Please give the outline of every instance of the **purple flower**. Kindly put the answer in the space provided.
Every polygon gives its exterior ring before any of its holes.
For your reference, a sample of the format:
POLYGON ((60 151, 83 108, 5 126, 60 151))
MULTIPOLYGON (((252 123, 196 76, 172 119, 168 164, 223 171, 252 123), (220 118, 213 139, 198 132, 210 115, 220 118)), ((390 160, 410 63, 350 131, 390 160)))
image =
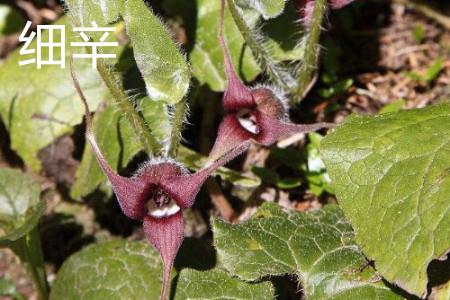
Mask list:
POLYGON ((288 109, 283 97, 278 94, 274 89, 264 86, 249 88, 242 83, 237 76, 234 70, 228 48, 224 39, 223 28, 224 0, 222 0, 222 10, 219 36, 222 49, 224 53, 224 61, 228 84, 223 97, 223 105, 226 115, 221 123, 219 127, 217 138, 210 155, 211 160, 228 153, 237 147, 242 149, 243 145, 249 145, 248 141, 252 140, 260 144, 267 146, 275 142, 283 137, 297 133, 304 133, 314 131, 323 128, 329 128, 334 127, 334 124, 326 123, 320 123, 304 125, 291 123, 288 117, 288 109))
POLYGON ((91 119, 87 103, 76 78, 72 72, 75 86, 85 106, 86 112, 86 137, 92 147, 93 151, 102 170, 110 182, 123 213, 131 219, 143 221, 143 229, 148 240, 159 252, 162 258, 164 266, 163 275, 163 288, 161 294, 161 299, 166 299, 169 285, 170 273, 176 255, 184 237, 184 222, 182 214, 183 209, 191 207, 194 203, 196 196, 206 179, 218 168, 244 151, 248 147, 243 144, 215 160, 206 167, 197 172, 192 174, 180 164, 172 160, 165 158, 153 159, 146 163, 130 178, 118 175, 109 165, 98 146, 93 132, 91 119))

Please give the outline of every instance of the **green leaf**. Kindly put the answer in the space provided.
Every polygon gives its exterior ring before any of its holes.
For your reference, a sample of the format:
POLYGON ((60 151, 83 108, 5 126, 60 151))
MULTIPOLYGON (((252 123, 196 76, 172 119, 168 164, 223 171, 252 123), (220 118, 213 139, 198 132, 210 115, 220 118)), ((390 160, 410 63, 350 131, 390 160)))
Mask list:
MULTIPOLYGON (((224 180, 232 183, 239 186, 248 188, 260 186, 261 182, 259 179, 244 175, 239 172, 224 167, 220 167, 214 174, 220 176, 224 180)), ((182 163, 188 168, 194 170, 198 170, 202 168, 205 164, 207 162, 207 158, 188 148, 183 146, 182 145, 179 149, 176 159, 182 163)))
POLYGON ((238 300, 249 299, 268 299, 273 297, 274 291, 271 284, 268 282, 256 284, 247 283, 231 277, 230 275, 223 271, 215 269, 203 272, 194 270, 187 269, 180 272, 176 293, 174 300, 180 300, 189 299, 193 300, 198 299, 234 299, 238 300))
POLYGON ((119 1, 67 0, 70 11, 71 19, 74 25, 90 26, 92 21, 105 25, 117 20, 121 15, 125 22, 126 31, 131 40, 133 47, 135 59, 145 83, 148 96, 155 101, 162 101, 170 105, 174 105, 183 99, 189 87, 190 77, 190 72, 184 57, 172 39, 170 34, 163 23, 154 14, 143 0, 135 0, 119 1))
POLYGON ((131 242, 120 240, 116 240, 88 246, 65 261, 58 273, 50 295, 51 300, 107 299, 111 300, 136 299, 159 299, 161 286, 162 264, 159 254, 149 245, 144 242, 131 242))
POLYGON ((276 171, 272 169, 254 166, 252 166, 251 171, 256 175, 266 184, 276 184, 280 179, 280 178, 276 171))
MULTIPOLYGON (((94 118, 94 124, 96 140, 106 159, 114 170, 120 170, 125 167, 133 157, 141 150, 141 146, 137 139, 129 138, 134 136, 133 130, 121 112, 113 106, 108 106, 105 110, 97 113, 94 118)), ((76 173, 76 181, 72 187, 71 191, 71 195, 75 200, 87 195, 97 188, 98 185, 104 182, 106 178, 99 166, 90 146, 86 146, 84 151, 82 161, 76 173)), ((168 113, 164 102, 158 101, 151 101, 146 97, 138 100, 139 108, 148 126, 154 135, 160 142, 164 141, 170 132, 170 122, 168 113)))
MULTIPOLYGON (((38 151, 47 146, 56 138, 73 130, 73 126, 82 122, 83 108, 73 86, 68 67, 62 70, 60 66, 43 65, 41 70, 34 65, 19 66, 19 61, 31 58, 27 56, 21 56, 17 49, 0 68, 0 81, 2 85, 0 92, 0 115, 9 132, 11 140, 11 147, 19 154, 29 167, 36 171, 40 170, 40 163, 37 157, 38 151)), ((74 64, 75 71, 80 81, 81 86, 89 101, 90 107, 95 108, 105 94, 105 90, 96 71, 92 69, 90 61, 83 59, 75 59, 74 64)), ((60 40, 60 33, 57 29, 54 33, 54 41, 60 40)), ((48 57, 48 48, 42 48, 42 57, 48 57)), ((43 40, 48 39, 48 31, 43 31, 43 40)), ((30 45, 30 49, 36 49, 36 40, 30 45)), ((70 47, 69 43, 71 39, 67 36, 66 43, 66 48, 70 47)), ((67 25, 64 18, 56 24, 67 25)), ((70 53, 66 50, 66 63, 70 58, 70 53)), ((59 58, 58 51, 55 51, 55 59, 59 58)), ((66 34, 71 32, 66 25, 66 34)))
POLYGON ((0 36, 11 34, 17 32, 21 30, 25 24, 25 21, 23 17, 14 9, 9 5, 0 5, 0 36))
POLYGON ((440 57, 435 60, 432 63, 426 70, 424 73, 419 73, 414 71, 406 73, 406 75, 412 79, 425 84, 428 84, 435 80, 444 68, 445 59, 442 57, 440 57))
MULTIPOLYGON (((133 134, 133 130, 120 111, 113 106, 109 106, 103 111, 97 112, 94 118, 95 135, 98 144, 108 162, 114 170, 124 168, 129 161, 140 149, 140 144, 136 139, 132 138, 133 134)), ((71 192, 71 196, 76 199, 80 198, 92 192, 98 185, 107 179, 101 170, 93 153, 90 145, 86 145, 81 164, 78 169, 76 175, 76 181, 72 187, 71 192)))
POLYGON ((419 22, 413 25, 412 32, 413 36, 417 44, 420 44, 426 39, 427 35, 425 24, 419 22))
POLYGON ((148 95, 152 100, 163 101, 170 105, 174 105, 183 99, 189 87, 190 77, 190 72, 186 62, 180 51, 170 36, 167 30, 161 22, 145 4, 143 0, 129 0, 126 2, 124 16, 127 33, 131 40, 134 50, 135 59, 145 81, 148 95))
POLYGON ((73 25, 79 27, 92 27, 92 22, 96 22, 100 27, 108 25, 112 23, 118 19, 120 13, 123 9, 123 0, 110 0, 104 1, 82 0, 66 0, 65 3, 68 9, 68 14, 73 25))
POLYGON ((45 208, 44 202, 40 201, 40 186, 29 176, 17 170, 4 168, 0 170, 0 245, 8 245, 20 239, 33 229, 37 224, 45 208))
POLYGON ((231 225, 217 219, 213 221, 213 229, 218 257, 225 268, 232 274, 244 280, 257 280, 271 275, 296 274, 302 282, 302 287, 308 299, 401 299, 382 283, 371 267, 367 267, 367 261, 355 243, 352 228, 346 221, 340 209, 335 206, 327 206, 322 210, 309 213, 285 213, 275 203, 265 203, 250 220, 240 225, 231 225))
POLYGON ((321 151, 342 209, 355 229, 357 242, 368 257, 374 260, 377 270, 389 281, 416 295, 421 296, 425 294, 428 280, 427 275, 427 267, 431 260, 442 257, 450 248, 450 202, 448 198, 450 191, 450 104, 443 104, 426 108, 381 115, 373 117, 352 117, 323 140, 321 151))
POLYGON ((347 91, 353 84, 353 80, 348 78, 349 79, 343 79, 333 83, 328 86, 329 87, 318 89, 318 94, 323 98, 330 98, 343 93, 347 91))
POLYGON ((388 104, 382 108, 379 112, 380 114, 389 113, 398 112, 403 109, 403 108, 406 103, 407 102, 403 99, 398 99, 388 104))
POLYGON ((286 177, 288 178, 283 178, 279 180, 276 182, 276 186, 281 189, 292 189, 301 186, 302 181, 300 178, 296 178, 286 177))
MULTIPOLYGON (((5 278, 0 278, 0 296, 8 296, 15 300, 24 300, 25 298, 17 291, 16 287, 12 281, 5 278)), ((5 298, 8 299, 10 298, 5 298)))
POLYGON ((249 7, 254 9, 258 11, 262 15, 264 19, 271 19, 276 17, 280 15, 283 11, 285 7, 285 0, 237 0, 237 4, 245 8, 249 7))
MULTIPOLYGON (((224 91, 226 84, 226 80, 223 62, 223 54, 218 39, 218 34, 220 10, 220 1, 200 0, 192 1, 195 3, 190 3, 190 1, 169 0, 164 2, 164 9, 172 14, 181 14, 184 18, 187 25, 188 35, 193 37, 188 42, 196 41, 194 45, 188 45, 190 48, 189 59, 192 65, 192 73, 201 84, 206 84, 214 91, 224 91), (191 6, 195 6, 193 10, 191 6)), ((227 9, 225 16, 225 35, 229 46, 232 59, 238 74, 248 81, 252 80, 261 72, 251 53, 250 49, 244 46, 244 41, 230 14, 227 9)), ((258 16, 254 14, 250 18, 253 23, 257 21, 258 16)))
MULTIPOLYGON (((220 1, 201 0, 197 0, 197 12, 196 43, 190 55, 190 59, 195 77, 203 84, 208 84, 213 91, 224 91, 226 84, 226 80, 223 61, 223 54, 218 41, 218 35, 220 8, 220 1)), ((226 10, 225 19, 225 35, 233 62, 238 74, 242 75, 246 81, 251 81, 261 72, 252 55, 250 50, 244 46, 244 41, 231 16, 226 10)))

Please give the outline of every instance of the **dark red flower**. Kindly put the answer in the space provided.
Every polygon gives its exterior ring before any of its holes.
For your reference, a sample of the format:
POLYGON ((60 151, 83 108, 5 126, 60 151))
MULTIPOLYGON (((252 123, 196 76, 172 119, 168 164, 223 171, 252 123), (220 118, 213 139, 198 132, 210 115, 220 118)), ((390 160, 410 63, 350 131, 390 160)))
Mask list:
MULTIPOLYGON (((303 23, 305 26, 309 26, 311 23, 315 2, 314 0, 295 0, 294 3, 296 9, 300 15, 303 23)), ((351 3, 356 0, 329 0, 328 3, 331 8, 332 9, 336 10, 341 8, 351 3)))
POLYGON ((219 127, 217 138, 210 155, 213 160, 231 151, 237 147, 242 147, 242 144, 250 145, 247 142, 251 140, 263 145, 268 146, 283 137, 298 133, 304 133, 319 130, 317 129, 334 127, 334 124, 326 123, 306 124, 295 124, 289 121, 287 105, 280 94, 274 89, 264 86, 260 86, 253 88, 249 88, 242 83, 237 76, 234 70, 228 48, 224 39, 223 32, 223 28, 224 0, 222 0, 222 8, 221 21, 219 35, 220 43, 224 53, 224 60, 226 73, 228 80, 228 84, 223 97, 223 105, 226 115, 221 123, 219 127))
POLYGON ((85 106, 86 114, 86 137, 92 147, 93 151, 102 170, 109 180, 123 213, 129 218, 143 221, 144 232, 149 241, 160 253, 164 264, 163 279, 163 288, 161 294, 161 299, 166 299, 169 285, 170 273, 176 255, 184 237, 184 223, 182 215, 182 210, 193 206, 197 194, 205 181, 215 170, 244 151, 248 146, 243 144, 215 160, 206 167, 197 172, 192 174, 180 164, 172 160, 164 158, 153 159, 146 163, 130 178, 118 175, 109 165, 98 146, 93 132, 91 119, 87 103, 76 78, 72 72, 75 86, 85 106))

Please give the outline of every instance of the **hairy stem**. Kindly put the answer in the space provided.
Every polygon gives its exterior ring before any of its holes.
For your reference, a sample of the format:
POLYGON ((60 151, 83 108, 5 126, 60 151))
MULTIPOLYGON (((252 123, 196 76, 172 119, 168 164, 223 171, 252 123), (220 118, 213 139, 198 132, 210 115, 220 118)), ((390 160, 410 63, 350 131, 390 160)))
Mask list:
POLYGON ((181 140, 181 133, 183 129, 183 124, 185 120, 186 116, 187 106, 187 100, 185 96, 180 102, 175 105, 174 110, 174 116, 172 120, 172 127, 170 140, 169 157, 176 157, 181 140))
POLYGON ((305 50, 304 59, 298 77, 298 84, 292 99, 293 104, 299 103, 305 96, 308 91, 314 76, 317 67, 320 50, 319 43, 323 20, 327 9, 327 0, 316 0, 314 6, 312 19, 305 42, 305 50))
POLYGON ((117 103, 127 119, 148 155, 159 155, 162 150, 162 146, 153 135, 141 116, 137 112, 133 104, 123 90, 112 72, 103 59, 98 59, 97 70, 117 103))
POLYGON ((48 289, 48 283, 46 277, 43 257, 38 228, 36 227, 23 237, 18 240, 11 246, 11 250, 19 257, 21 261, 25 266, 36 288, 38 295, 39 300, 47 300, 49 296, 48 289))
POLYGON ((228 6, 231 14, 235 23, 243 37, 246 43, 259 63, 261 64, 264 71, 269 77, 270 79, 274 80, 276 84, 286 90, 292 88, 293 79, 288 72, 285 72, 272 58, 270 53, 264 45, 264 37, 259 33, 255 33, 248 25, 239 11, 234 2, 234 0, 227 0, 228 6))

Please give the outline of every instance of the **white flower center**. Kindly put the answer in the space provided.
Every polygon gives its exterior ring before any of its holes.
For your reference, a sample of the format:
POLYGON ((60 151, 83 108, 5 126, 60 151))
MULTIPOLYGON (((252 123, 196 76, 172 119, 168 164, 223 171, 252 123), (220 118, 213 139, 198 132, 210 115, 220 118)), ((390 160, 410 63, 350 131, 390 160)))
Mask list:
POLYGON ((254 134, 258 134, 260 131, 258 124, 257 124, 255 116, 252 115, 250 110, 246 109, 241 109, 237 114, 237 119, 241 126, 248 131, 254 134))
POLYGON ((155 218, 163 218, 172 216, 179 212, 181 209, 176 203, 173 199, 162 194, 158 193, 157 195, 158 197, 153 198, 148 201, 147 204, 148 215, 149 215, 155 218))

